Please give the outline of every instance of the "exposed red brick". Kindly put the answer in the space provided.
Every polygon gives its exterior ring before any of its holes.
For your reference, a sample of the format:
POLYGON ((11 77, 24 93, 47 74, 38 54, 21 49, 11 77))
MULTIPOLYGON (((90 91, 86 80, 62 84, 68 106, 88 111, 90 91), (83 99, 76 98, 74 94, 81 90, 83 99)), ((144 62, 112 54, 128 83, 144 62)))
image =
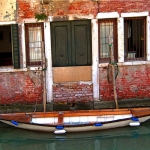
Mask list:
MULTIPOLYGON (((117 78, 116 81, 118 99, 122 99, 137 98, 150 98, 150 89, 149 84, 150 86, 150 76, 149 78, 150 70, 150 66, 148 65, 142 65, 138 66, 131 66, 119 67, 119 73, 117 78)), ((113 86, 111 82, 110 84, 107 80, 106 76, 101 76, 102 71, 103 72, 105 72, 108 70, 100 68, 100 96, 102 100, 112 100, 114 99, 113 92, 113 86)))
POLYGON ((36 84, 33 83, 31 78, 33 77, 28 76, 23 72, 16 72, 14 73, 0 73, 0 80, 2 81, 0 87, 0 104, 16 104, 23 103, 28 104, 37 102, 38 103, 42 103, 43 97, 42 99, 43 89, 42 80, 40 85, 36 84))
POLYGON ((78 101, 82 101, 86 100, 89 101, 93 100, 93 94, 92 90, 93 86, 91 83, 91 85, 84 83, 86 84, 72 83, 73 84, 67 83, 69 84, 65 83, 67 84, 54 84, 53 93, 53 98, 54 102, 60 102, 64 101, 69 102, 78 101), (59 89, 61 89, 61 91, 59 94, 59 89))

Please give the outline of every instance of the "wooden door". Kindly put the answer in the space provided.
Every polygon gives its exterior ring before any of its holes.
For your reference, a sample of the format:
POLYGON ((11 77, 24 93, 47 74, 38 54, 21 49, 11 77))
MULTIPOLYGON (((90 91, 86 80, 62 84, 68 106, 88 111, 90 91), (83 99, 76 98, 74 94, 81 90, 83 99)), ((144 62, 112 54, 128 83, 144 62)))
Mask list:
POLYGON ((83 21, 64 21, 52 22, 51 25, 51 30, 52 50, 52 61, 53 67, 73 66, 87 66, 92 64, 92 57, 91 38, 91 24, 90 20, 85 20, 83 21))

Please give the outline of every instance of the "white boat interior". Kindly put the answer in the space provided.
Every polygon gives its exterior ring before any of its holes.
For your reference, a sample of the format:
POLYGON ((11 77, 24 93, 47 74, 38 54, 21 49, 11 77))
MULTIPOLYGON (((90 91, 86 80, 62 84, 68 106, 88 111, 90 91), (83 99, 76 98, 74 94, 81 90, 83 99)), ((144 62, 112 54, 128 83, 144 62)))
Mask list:
MULTIPOLYGON (((132 118, 132 114, 125 114, 123 115, 110 115, 94 116, 84 116, 66 117, 63 118, 63 124, 85 124, 90 123, 103 122, 107 122, 126 119, 132 118)), ((58 122, 58 117, 45 117, 43 118, 32 118, 31 123, 40 124, 57 124, 58 122)))

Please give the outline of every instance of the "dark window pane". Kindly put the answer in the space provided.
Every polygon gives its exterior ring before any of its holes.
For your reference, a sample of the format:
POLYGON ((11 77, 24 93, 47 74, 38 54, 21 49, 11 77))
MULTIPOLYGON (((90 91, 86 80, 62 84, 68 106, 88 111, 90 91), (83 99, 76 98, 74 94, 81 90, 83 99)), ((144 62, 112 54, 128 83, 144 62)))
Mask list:
POLYGON ((146 40, 145 33, 145 17, 141 18, 125 18, 124 21, 124 55, 125 61, 140 60, 145 60, 145 44, 146 40))
MULTIPOLYGON (((13 63, 12 64, 13 60, 13 54, 12 56, 13 52, 12 54, 13 49, 11 41, 11 35, 12 35, 11 31, 14 32, 14 37, 17 34, 18 35, 15 29, 14 31, 12 30, 11 29, 11 25, 4 25, 6 26, 2 25, 4 26, 0 26, 0 66, 7 66, 11 65, 12 67, 13 63)), ((18 41, 14 39, 13 43, 14 42, 16 46, 16 47, 13 48, 19 47, 18 46, 18 41)), ((18 51, 18 48, 17 49, 18 51)))

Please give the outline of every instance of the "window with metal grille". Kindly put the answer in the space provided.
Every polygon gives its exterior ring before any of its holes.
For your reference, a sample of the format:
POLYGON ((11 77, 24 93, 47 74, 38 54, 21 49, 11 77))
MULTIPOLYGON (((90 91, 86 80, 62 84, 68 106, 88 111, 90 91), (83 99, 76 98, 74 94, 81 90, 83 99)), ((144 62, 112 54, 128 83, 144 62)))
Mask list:
POLYGON ((113 51, 114 53, 114 59, 117 63, 117 20, 115 19, 108 19, 104 20, 99 20, 99 24, 98 28, 99 32, 99 60, 101 62, 110 62, 110 50, 109 46, 110 42, 111 42, 113 51), (110 40, 111 38, 111 41, 110 40))
POLYGON ((125 61, 141 60, 145 60, 145 50, 146 40, 145 31, 146 27, 145 22, 146 18, 144 17, 138 17, 134 18, 125 18, 124 21, 124 55, 125 61))
POLYGON ((44 36, 43 31, 44 33, 43 23, 36 23, 34 24, 27 24, 25 25, 26 43, 26 53, 27 65, 30 66, 42 65, 44 49, 43 42, 44 40, 44 36))

